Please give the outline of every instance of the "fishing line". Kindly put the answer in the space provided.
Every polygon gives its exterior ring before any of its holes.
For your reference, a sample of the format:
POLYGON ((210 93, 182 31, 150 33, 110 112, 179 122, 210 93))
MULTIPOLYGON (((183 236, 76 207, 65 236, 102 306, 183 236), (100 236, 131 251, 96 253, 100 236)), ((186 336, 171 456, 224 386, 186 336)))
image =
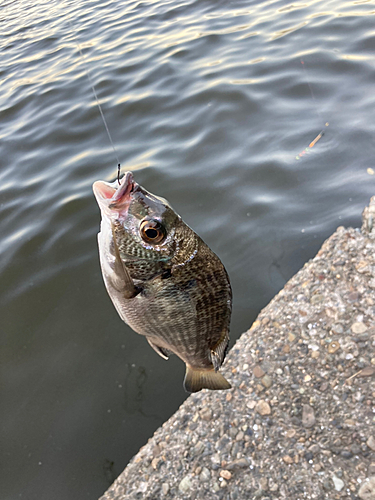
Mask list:
POLYGON ((117 161, 117 181, 120 186, 120 177, 121 167, 118 155, 111 136, 108 125, 107 123, 101 106, 92 80, 86 63, 85 57, 83 53, 80 45, 78 41, 78 38, 73 28, 71 21, 68 19, 75 41, 79 50, 84 67, 85 71, 87 77, 95 99, 98 107, 111 145, 115 156, 117 161))
MULTIPOLYGON (((321 115, 318 110, 318 107, 316 99, 314 93, 307 76, 307 71, 305 67, 305 63, 302 59, 301 62, 303 69, 305 77, 305 80, 310 90, 311 94, 315 107, 315 111, 320 121, 323 122, 323 119, 321 115)), ((309 153, 311 148, 314 147, 317 142, 323 137, 325 133, 325 129, 322 129, 312 142, 311 141, 307 148, 306 148, 297 155, 296 158, 298 160, 303 156, 308 153, 309 153)), ((327 121, 324 125, 328 128, 329 124, 327 121)))
POLYGON ((318 107, 317 101, 315 97, 315 95, 312 88, 308 77, 307 72, 304 61, 303 60, 299 61, 301 62, 303 69, 305 80, 309 88, 315 107, 315 111, 320 120, 323 122, 323 119, 319 112, 318 107))

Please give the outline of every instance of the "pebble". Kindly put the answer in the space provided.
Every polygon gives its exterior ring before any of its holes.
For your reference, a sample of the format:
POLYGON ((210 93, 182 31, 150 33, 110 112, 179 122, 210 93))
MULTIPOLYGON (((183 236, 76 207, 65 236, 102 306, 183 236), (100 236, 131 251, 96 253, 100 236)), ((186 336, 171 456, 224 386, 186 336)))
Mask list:
POLYGON ((293 460, 291 456, 287 455, 286 455, 282 457, 283 461, 288 464, 292 464, 293 462, 293 460))
POLYGON ((163 483, 162 486, 162 491, 163 495, 167 495, 169 491, 169 484, 167 483, 163 483))
POLYGON ((205 447, 204 443, 202 441, 198 441, 194 447, 192 448, 190 453, 192 457, 195 457, 201 455, 205 447))
POLYGON ((367 440, 366 443, 369 448, 374 451, 375 451, 375 440, 374 436, 371 435, 367 440))
POLYGON ((163 461, 164 460, 160 457, 157 457, 152 460, 151 465, 154 470, 157 470, 159 466, 160 466, 163 461))
POLYGON ((266 374, 262 377, 261 382, 266 388, 270 388, 272 384, 272 380, 270 376, 266 374))
POLYGON ((314 454, 316 454, 320 452, 320 448, 318 444, 314 444, 310 446, 308 450, 314 454))
POLYGON ((361 449, 357 444, 353 443, 350 447, 350 449, 353 455, 359 455, 361 453, 361 449))
POLYGON ((255 365, 253 369, 253 373, 256 378, 262 378, 265 374, 265 373, 262 368, 258 365, 255 365))
POLYGON ((244 468, 249 466, 249 463, 247 459, 245 458, 241 458, 239 459, 238 459, 228 463, 226 466, 227 470, 234 470, 244 468))
POLYGON ((243 440, 244 436, 244 432, 243 431, 239 431, 236 436, 236 438, 235 436, 236 441, 240 441, 243 440))
POLYGON ((362 322, 356 322, 352 324, 351 329, 353 333, 357 334, 361 334, 367 331, 367 326, 362 322))
POLYGON ((203 468, 199 476, 199 480, 202 482, 208 482, 211 478, 211 474, 210 470, 206 467, 203 467, 203 468))
POLYGON ((370 366, 363 368, 360 372, 359 374, 358 372, 358 377, 367 377, 372 376, 375 372, 375 368, 370 366))
POLYGON ((240 497, 240 491, 238 487, 236 486, 234 486, 230 494, 230 500, 238 500, 240 497))
POLYGON ((271 492, 275 492, 279 489, 279 485, 277 483, 273 483, 270 487, 271 488, 269 488, 271 492))
POLYGON ((362 334, 360 334, 352 339, 356 342, 367 342, 365 341, 369 340, 369 334, 370 333, 366 332, 362 334))
POLYGON ((348 301, 353 302, 357 302, 360 298, 360 294, 357 292, 353 292, 348 295, 348 301))
POLYGON ((182 493, 187 493, 191 488, 192 484, 191 480, 190 475, 186 475, 181 481, 179 485, 179 491, 182 493))
POLYGON ((220 489, 220 483, 219 483, 215 481, 212 487, 213 492, 217 493, 220 489))
POLYGON ((230 480, 232 476, 231 472, 228 470, 225 469, 221 470, 219 475, 226 480, 230 480))
POLYGON ((334 484, 335 490, 339 492, 343 489, 345 485, 344 481, 336 476, 337 475, 332 475, 332 479, 334 484))
POLYGON ((229 434, 231 438, 235 438, 236 437, 238 433, 238 429, 235 427, 231 427, 229 430, 229 434))
POLYGON ((310 428, 314 426, 316 421, 315 416, 314 409, 309 405, 305 404, 303 405, 302 418, 302 425, 307 428, 310 428))
POLYGON ((199 414, 202 419, 208 421, 212 419, 212 410, 208 407, 206 407, 201 410, 200 410, 199 414))
POLYGON ((258 413, 262 416, 270 415, 271 414, 271 410, 270 406, 266 401, 262 400, 260 400, 256 405, 255 409, 257 413, 258 413))
POLYGON ((375 500, 375 477, 370 477, 368 481, 364 482, 361 486, 358 492, 358 496, 363 500, 375 500))
POLYGON ((230 441, 230 438, 225 434, 224 434, 217 443, 216 446, 217 449, 221 451, 222 450, 224 450, 226 446, 227 446, 230 441))
POLYGON ((321 385, 319 390, 322 392, 326 391, 328 387, 328 383, 327 382, 323 382, 321 385))
POLYGON ((139 483, 138 490, 141 493, 145 493, 147 490, 147 486, 148 488, 147 482, 143 481, 139 483))
POLYGON ((329 480, 327 479, 326 478, 323 482, 323 488, 326 490, 330 490, 331 488, 331 484, 329 480))
POLYGON ((320 294, 316 294, 318 295, 313 295, 310 301, 312 305, 322 302, 324 300, 324 296, 320 294))
POLYGON ((334 324, 331 329, 334 333, 339 334, 343 334, 344 330, 341 324, 334 324))
POLYGON ((339 350, 340 346, 339 342, 337 341, 333 341, 328 345, 328 349, 327 349, 329 354, 333 354, 337 352, 339 350))
POLYGON ((268 489, 268 479, 265 477, 261 477, 259 481, 260 487, 263 491, 267 491, 268 489))

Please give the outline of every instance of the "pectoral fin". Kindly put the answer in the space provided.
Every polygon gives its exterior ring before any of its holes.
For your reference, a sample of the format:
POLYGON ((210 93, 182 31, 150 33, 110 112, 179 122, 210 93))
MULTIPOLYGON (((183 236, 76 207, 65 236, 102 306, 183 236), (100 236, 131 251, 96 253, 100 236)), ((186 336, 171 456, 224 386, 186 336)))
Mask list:
POLYGON ((120 256, 119 250, 117 245, 115 232, 113 224, 112 226, 112 231, 114 246, 115 257, 114 272, 113 276, 111 276, 111 280, 112 284, 116 290, 122 293, 125 299, 129 299, 135 297, 139 293, 139 289, 135 286, 133 281, 125 265, 120 256))
POLYGON ((165 348, 163 348, 157 345, 148 337, 147 336, 147 340, 150 345, 163 359, 168 360, 171 351, 165 348))

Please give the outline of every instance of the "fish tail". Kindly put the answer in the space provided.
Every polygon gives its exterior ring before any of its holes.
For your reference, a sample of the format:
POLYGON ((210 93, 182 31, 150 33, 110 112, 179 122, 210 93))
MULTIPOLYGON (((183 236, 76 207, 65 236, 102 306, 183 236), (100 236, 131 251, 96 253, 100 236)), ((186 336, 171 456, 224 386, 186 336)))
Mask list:
POLYGON ((184 388, 186 392, 197 392, 204 388, 215 390, 219 390, 230 389, 231 387, 230 383, 225 379, 223 375, 213 369, 211 370, 203 370, 195 369, 188 365, 186 365, 186 372, 184 382, 184 388))

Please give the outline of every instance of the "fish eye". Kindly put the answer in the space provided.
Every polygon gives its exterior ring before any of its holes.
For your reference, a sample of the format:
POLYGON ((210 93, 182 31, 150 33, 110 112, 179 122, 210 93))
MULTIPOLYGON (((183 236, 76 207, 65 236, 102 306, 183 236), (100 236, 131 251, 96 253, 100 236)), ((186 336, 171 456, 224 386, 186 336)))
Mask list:
POLYGON ((160 222, 156 220, 143 220, 140 225, 140 233, 142 238, 145 242, 153 244, 157 244, 161 242, 166 236, 166 232, 164 228, 160 222))

